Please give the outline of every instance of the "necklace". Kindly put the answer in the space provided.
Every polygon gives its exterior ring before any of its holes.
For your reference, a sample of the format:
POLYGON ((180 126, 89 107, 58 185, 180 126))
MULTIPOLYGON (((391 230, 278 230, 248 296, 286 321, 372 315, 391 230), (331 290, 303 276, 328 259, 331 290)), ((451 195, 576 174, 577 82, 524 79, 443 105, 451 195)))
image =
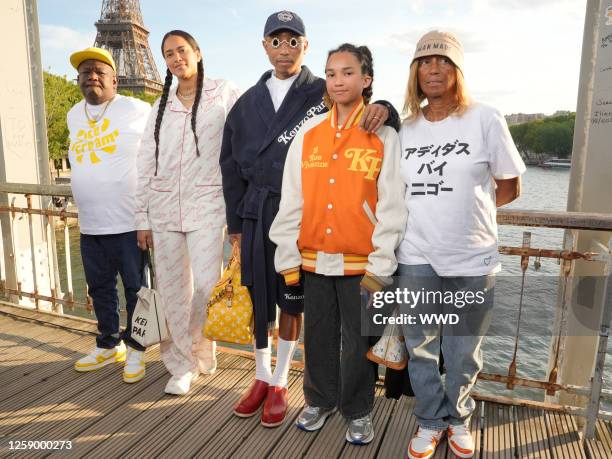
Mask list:
POLYGON ((195 91, 187 95, 184 95, 179 92, 178 87, 177 90, 177 95, 183 99, 187 100, 191 100, 195 98, 195 91))
POLYGON ((95 124, 101 119, 102 119, 106 111, 114 99, 114 96, 113 98, 106 102, 106 104, 101 114, 96 117, 90 116, 90 115, 87 108, 87 102, 85 101, 84 109, 85 113, 87 119, 90 124, 95 124))

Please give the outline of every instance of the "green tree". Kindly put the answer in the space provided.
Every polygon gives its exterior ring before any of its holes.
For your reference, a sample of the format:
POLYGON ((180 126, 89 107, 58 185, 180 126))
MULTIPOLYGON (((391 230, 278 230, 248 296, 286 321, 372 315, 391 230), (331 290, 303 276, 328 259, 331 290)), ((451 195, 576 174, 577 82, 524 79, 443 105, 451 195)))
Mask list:
POLYGON ((66 119, 66 115, 72 106, 82 99, 81 93, 77 85, 67 80, 66 77, 61 77, 47 72, 43 73, 48 144, 49 155, 50 159, 57 161, 66 156, 69 145, 69 134, 66 119))
POLYGON ((542 125, 539 130, 540 149, 542 153, 549 153, 557 157, 567 157, 571 155, 573 136, 573 126, 571 126, 566 122, 550 122, 542 125))
POLYGON ((575 114, 551 117, 526 123, 510 126, 510 131, 514 141, 518 149, 523 152, 531 152, 559 157, 568 157, 571 155, 573 143, 573 135, 575 120, 575 114))
POLYGON ((144 101, 150 104, 151 105, 161 96, 157 95, 152 95, 141 93, 134 93, 133 91, 127 90, 119 90, 121 91, 117 91, 122 95, 123 95, 136 98, 144 101))
POLYGON ((529 123, 523 123, 519 124, 516 124, 509 127, 512 136, 516 146, 519 150, 523 151, 527 150, 525 141, 525 137, 528 131, 529 123))

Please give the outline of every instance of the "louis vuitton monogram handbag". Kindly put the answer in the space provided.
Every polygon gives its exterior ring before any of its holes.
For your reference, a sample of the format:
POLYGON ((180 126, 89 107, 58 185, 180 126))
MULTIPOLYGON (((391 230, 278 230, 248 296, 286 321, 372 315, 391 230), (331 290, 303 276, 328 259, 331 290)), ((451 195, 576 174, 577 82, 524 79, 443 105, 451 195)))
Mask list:
POLYGON ((219 281, 214 288, 206 309, 206 320, 203 332, 205 337, 212 340, 240 344, 251 344, 253 339, 253 306, 248 288, 241 284, 240 251, 238 244, 234 244, 230 260, 219 281))

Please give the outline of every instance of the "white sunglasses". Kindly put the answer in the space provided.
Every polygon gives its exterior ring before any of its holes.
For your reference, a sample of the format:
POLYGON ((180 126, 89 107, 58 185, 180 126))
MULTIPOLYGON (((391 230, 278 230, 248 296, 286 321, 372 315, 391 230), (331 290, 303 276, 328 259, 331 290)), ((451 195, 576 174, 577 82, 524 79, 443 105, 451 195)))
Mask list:
POLYGON ((303 40, 298 39, 294 37, 292 37, 288 40, 281 40, 277 37, 275 37, 270 40, 266 40, 266 44, 267 42, 272 48, 277 49, 283 45, 283 44, 287 44, 290 48, 294 49, 298 47, 299 45, 303 43, 303 40))

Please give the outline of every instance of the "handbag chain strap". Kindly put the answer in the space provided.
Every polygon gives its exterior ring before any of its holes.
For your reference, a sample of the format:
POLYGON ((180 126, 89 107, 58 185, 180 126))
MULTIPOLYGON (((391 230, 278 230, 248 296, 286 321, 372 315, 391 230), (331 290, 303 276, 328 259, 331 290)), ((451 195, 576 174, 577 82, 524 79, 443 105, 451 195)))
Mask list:
MULTIPOLYGON (((214 288, 218 288, 224 286, 215 296, 210 299, 207 305, 207 315, 211 306, 222 300, 224 297, 228 297, 228 308, 231 308, 232 304, 233 290, 232 280, 233 273, 228 276, 228 277, 217 284, 214 288)), ((233 265, 235 270, 240 268, 240 247, 238 243, 234 243, 232 247, 232 251, 230 259, 226 268, 233 265)))

